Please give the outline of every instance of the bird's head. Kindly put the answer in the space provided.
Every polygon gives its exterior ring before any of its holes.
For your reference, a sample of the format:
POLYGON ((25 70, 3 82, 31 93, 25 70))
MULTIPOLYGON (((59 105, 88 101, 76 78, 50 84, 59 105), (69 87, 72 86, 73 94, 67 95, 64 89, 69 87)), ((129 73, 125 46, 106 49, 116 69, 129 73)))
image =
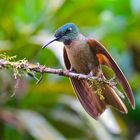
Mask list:
POLYGON ((59 41, 65 43, 63 44, 68 44, 75 39, 76 39, 77 35, 78 37, 79 31, 76 25, 72 23, 68 23, 64 25, 57 29, 54 36, 54 39, 49 42, 45 45, 42 47, 45 48, 46 47, 51 43, 55 41, 59 41))

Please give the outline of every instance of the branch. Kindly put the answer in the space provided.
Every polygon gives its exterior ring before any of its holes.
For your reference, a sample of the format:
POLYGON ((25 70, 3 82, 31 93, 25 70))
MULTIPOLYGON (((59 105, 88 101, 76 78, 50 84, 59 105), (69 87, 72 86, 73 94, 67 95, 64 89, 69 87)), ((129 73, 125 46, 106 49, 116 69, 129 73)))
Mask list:
MULTIPOLYGON (((43 74, 47 73, 62 76, 73 78, 76 78, 80 80, 87 80, 91 86, 97 86, 98 89, 99 87, 99 92, 101 88, 101 84, 106 84, 113 88, 116 92, 121 98, 124 98, 123 92, 122 94, 117 88, 116 85, 116 77, 114 77, 108 80, 103 77, 96 76, 90 75, 92 76, 79 73, 72 72, 68 70, 58 69, 49 68, 43 65, 30 63, 25 59, 17 61, 15 61, 13 60, 17 57, 13 56, 11 57, 4 55, 6 54, 1 54, 0 57, 0 69, 12 69, 14 73, 14 78, 16 81, 15 90, 12 96, 15 95, 16 90, 18 87, 19 82, 18 77, 22 77, 21 76, 24 70, 27 74, 31 76, 36 80, 37 80, 37 85, 43 78, 43 74), (40 73, 41 75, 40 79, 37 78, 35 74, 37 73, 40 73)), ((103 98, 101 94, 99 93, 101 99, 103 98)))
POLYGON ((25 59, 14 62, 15 61, 11 61, 11 57, 6 58, 6 56, 4 59, 0 59, 0 69, 6 68, 9 69, 9 68, 13 69, 14 73, 14 76, 16 80, 19 75, 20 77, 20 70, 25 71, 30 75, 36 79, 38 84, 41 80, 42 80, 43 76, 38 80, 35 75, 34 72, 36 72, 42 74, 42 75, 46 73, 53 74, 57 75, 62 76, 73 78, 76 78, 80 80, 86 80, 90 81, 91 85, 94 80, 95 80, 101 83, 105 83, 113 87, 117 84, 114 81, 114 79, 108 80, 106 80, 103 78, 95 76, 91 76, 79 73, 72 72, 68 70, 58 69, 49 68, 43 65, 30 63, 26 60, 25 59))
MULTIPOLYGON (((89 76, 84 74, 79 74, 74 72, 68 71, 70 70, 56 69, 50 68, 43 65, 30 63, 26 60, 21 60, 14 62, 12 62, 8 60, 4 59, 0 59, 0 69, 5 68, 12 68, 16 70, 23 70, 29 72, 37 72, 42 74, 46 73, 58 75, 67 77, 76 78, 80 80, 87 80, 88 78, 92 78, 90 77, 89 76)), ((96 79, 98 78, 96 77, 92 77, 96 79)))

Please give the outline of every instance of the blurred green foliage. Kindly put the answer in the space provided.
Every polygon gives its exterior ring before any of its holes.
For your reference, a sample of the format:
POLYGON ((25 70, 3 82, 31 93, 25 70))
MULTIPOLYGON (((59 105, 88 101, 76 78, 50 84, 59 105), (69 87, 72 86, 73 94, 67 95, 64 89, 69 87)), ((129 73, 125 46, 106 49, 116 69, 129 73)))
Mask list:
MULTIPOLYGON (((136 100, 136 108, 134 111, 130 109, 128 115, 123 115, 114 111, 114 118, 120 127, 121 131, 119 134, 115 135, 112 133, 105 127, 101 128, 109 135, 103 138, 106 139, 126 140, 138 137, 140 130, 140 110, 140 41, 140 4, 139 0, 90 0, 30 0, 0 0, 0 54, 5 52, 9 55, 16 55, 18 60, 25 58, 32 62, 36 63, 38 62, 47 66, 58 68, 62 67, 59 60, 56 57, 54 52, 48 49, 41 51, 41 46, 44 42, 39 40, 45 36, 47 41, 47 35, 53 36, 55 29, 67 22, 73 22, 78 25, 83 34, 87 36, 93 37, 101 41, 108 49, 114 58, 118 63, 128 78, 133 89, 136 100)), ((7 140, 13 139, 18 140, 30 140, 35 139, 42 140, 44 135, 46 140, 54 139, 83 140, 88 140, 99 139, 101 138, 97 135, 102 133, 95 121, 93 125, 96 129, 94 129, 89 125, 85 115, 82 116, 72 105, 75 100, 75 96, 68 79, 67 78, 50 75, 45 75, 43 81, 38 85, 36 85, 34 79, 28 76, 20 79, 20 85, 15 95, 12 99, 10 96, 14 91, 14 79, 11 71, 3 71, 0 72, 0 80, 1 84, 0 89, 0 139, 7 140), (43 118, 48 123, 38 128, 43 129, 41 136, 36 131, 34 126, 37 122, 32 120, 39 120, 41 126, 43 118), (27 114, 31 117, 25 119, 21 117, 25 116, 28 112, 36 112, 39 114, 27 114), (47 135, 45 130, 47 130, 49 134, 47 135), (49 135, 55 137, 50 138, 49 135), (33 121, 32 125, 29 123, 33 121), (29 110, 26 112, 23 110, 29 110)))

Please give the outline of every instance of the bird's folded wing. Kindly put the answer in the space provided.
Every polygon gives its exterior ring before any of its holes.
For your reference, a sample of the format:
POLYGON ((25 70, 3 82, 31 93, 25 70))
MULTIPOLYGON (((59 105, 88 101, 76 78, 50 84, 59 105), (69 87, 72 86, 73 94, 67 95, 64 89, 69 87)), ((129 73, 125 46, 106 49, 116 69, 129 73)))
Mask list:
POLYGON ((97 41, 93 39, 88 39, 88 41, 87 42, 94 54, 96 54, 97 57, 99 61, 99 63, 107 66, 111 68, 114 72, 116 76, 116 77, 121 85, 133 109, 135 108, 135 102, 133 94, 130 86, 126 78, 123 73, 120 69, 119 67, 109 53, 102 44, 101 44, 97 41))

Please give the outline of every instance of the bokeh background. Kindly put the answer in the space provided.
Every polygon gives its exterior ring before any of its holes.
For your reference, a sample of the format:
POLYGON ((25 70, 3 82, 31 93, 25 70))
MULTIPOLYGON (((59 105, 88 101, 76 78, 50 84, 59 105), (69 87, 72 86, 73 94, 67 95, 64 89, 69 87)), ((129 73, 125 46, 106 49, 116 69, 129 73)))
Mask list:
POLYGON ((15 95, 11 97, 14 92, 15 82, 13 72, 9 70, 0 70, 0 140, 7 140, 79 140, 140 140, 140 1, 138 0, 57 0, 0 0, 0 52, 1 54, 5 53, 11 56, 17 56, 16 60, 23 59, 25 58, 33 63, 39 63, 54 68, 63 68, 62 51, 62 43, 52 43, 48 49, 42 50, 41 47, 46 41, 50 40, 57 28, 65 23, 70 22, 77 24, 83 34, 89 37, 93 37, 101 42, 105 45, 119 65, 127 77, 133 90, 136 101, 136 106, 135 111, 131 109, 129 104, 127 104, 129 111, 127 115, 122 114, 112 109, 105 112, 97 122, 87 115, 77 100, 71 86, 68 78, 51 75, 44 75, 44 77, 40 84, 36 85, 36 81, 31 77, 25 74, 20 80, 19 86, 15 93, 15 95))

